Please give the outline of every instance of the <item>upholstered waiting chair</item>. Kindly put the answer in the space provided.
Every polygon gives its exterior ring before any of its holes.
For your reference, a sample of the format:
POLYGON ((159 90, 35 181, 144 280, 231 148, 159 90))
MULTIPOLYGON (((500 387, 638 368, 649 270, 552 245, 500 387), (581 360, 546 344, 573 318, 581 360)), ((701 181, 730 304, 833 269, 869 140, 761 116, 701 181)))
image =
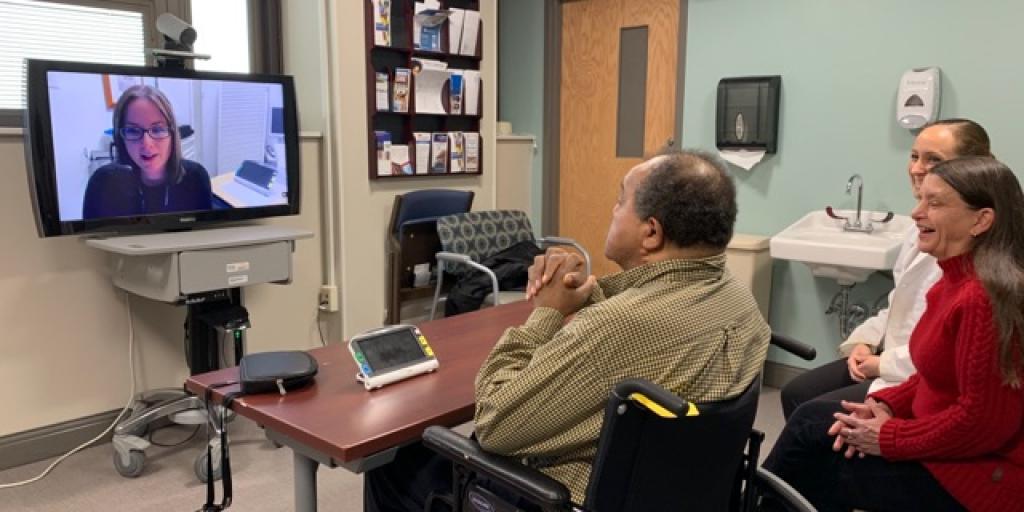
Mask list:
POLYGON ((591 267, 589 255, 583 247, 571 239, 559 237, 546 237, 535 239, 530 221, 524 212, 516 210, 490 210, 449 215, 437 219, 437 230, 442 250, 436 254, 439 265, 438 279, 435 289, 434 302, 431 309, 431 319, 435 317, 445 274, 456 279, 462 279, 478 271, 488 273, 492 282, 492 291, 484 302, 496 305, 523 300, 523 290, 500 291, 497 276, 480 262, 518 243, 526 241, 534 242, 541 248, 556 245, 572 246, 584 256, 586 275, 589 275, 591 267))
POLYGON ((413 269, 415 265, 425 263, 436 266, 435 254, 442 249, 436 230, 436 221, 440 217, 456 213, 469 212, 475 194, 471 191, 439 189, 426 189, 395 196, 387 233, 388 273, 386 294, 388 298, 387 324, 395 324, 401 322, 401 305, 404 300, 430 297, 430 288, 413 288, 413 269))

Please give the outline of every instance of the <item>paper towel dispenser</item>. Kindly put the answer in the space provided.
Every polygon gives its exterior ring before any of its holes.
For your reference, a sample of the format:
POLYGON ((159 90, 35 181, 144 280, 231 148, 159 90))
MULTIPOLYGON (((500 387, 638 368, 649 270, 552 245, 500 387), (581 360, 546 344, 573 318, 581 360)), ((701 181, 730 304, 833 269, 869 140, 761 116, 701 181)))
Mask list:
POLYGON ((735 149, 762 150, 772 154, 776 152, 777 146, 779 103, 781 84, 781 76, 760 76, 727 78, 720 80, 717 93, 716 146, 721 150, 735 149))

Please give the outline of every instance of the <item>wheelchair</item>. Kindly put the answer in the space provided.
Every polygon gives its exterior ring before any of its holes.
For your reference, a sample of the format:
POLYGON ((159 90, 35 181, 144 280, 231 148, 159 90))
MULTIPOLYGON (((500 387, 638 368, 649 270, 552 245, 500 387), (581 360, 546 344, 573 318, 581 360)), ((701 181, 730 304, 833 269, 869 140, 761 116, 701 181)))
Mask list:
MULTIPOLYGON (((759 374, 741 395, 726 401, 693 404, 644 379, 628 379, 616 385, 607 403, 596 455, 583 504, 573 504, 569 490, 560 482, 513 458, 487 453, 474 441, 443 427, 431 426, 423 433, 424 444, 453 463, 453 490, 430 496, 426 508, 428 512, 441 502, 454 512, 510 512, 531 511, 554 512, 651 512, 664 511, 751 512, 760 510, 810 512, 816 510, 796 490, 757 464, 764 434, 752 428, 762 382, 759 374)), ((814 348, 774 333, 770 343, 808 360, 816 357, 814 348)))

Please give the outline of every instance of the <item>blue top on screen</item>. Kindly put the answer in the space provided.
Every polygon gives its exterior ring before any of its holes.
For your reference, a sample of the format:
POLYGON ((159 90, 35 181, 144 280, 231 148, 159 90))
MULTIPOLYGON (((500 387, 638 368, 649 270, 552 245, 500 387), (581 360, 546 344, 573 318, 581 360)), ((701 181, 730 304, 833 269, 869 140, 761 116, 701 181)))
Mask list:
POLYGON ((128 228, 177 229, 201 223, 293 214, 299 211, 298 128, 292 77, 217 73, 167 69, 29 60, 27 135, 29 142, 28 163, 38 226, 43 236, 128 228), (268 185, 255 187, 237 173, 247 161, 275 177, 268 185))

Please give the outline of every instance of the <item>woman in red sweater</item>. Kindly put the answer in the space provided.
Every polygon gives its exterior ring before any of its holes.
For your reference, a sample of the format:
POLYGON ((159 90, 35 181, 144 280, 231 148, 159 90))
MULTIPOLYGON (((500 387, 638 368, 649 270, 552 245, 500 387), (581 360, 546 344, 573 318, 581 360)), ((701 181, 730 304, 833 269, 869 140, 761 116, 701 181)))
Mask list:
POLYGON ((922 183, 920 201, 911 214, 920 230, 919 249, 937 258, 944 275, 927 294, 927 308, 910 338, 910 353, 918 373, 901 385, 870 394, 865 403, 824 402, 800 408, 789 421, 764 466, 790 483, 821 511, 842 511, 860 507, 874 512, 922 510, 1024 511, 1024 339, 1019 335, 1024 332, 1024 195, 1014 173, 993 158, 970 157, 947 161, 935 167, 922 183))

